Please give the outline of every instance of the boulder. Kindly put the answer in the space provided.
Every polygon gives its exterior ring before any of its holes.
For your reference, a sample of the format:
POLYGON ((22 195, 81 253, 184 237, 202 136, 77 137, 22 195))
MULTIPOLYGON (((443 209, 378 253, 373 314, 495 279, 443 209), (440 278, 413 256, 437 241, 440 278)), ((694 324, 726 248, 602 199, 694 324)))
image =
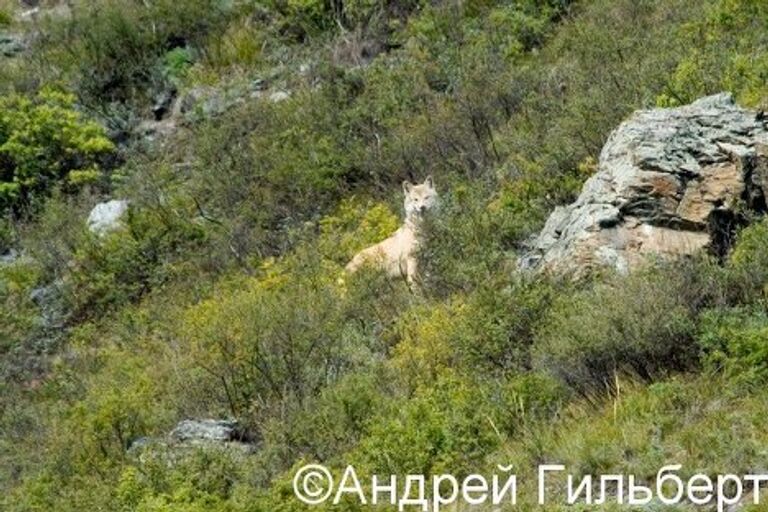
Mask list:
POLYGON ((746 220, 745 212, 763 213, 766 209, 766 195, 768 191, 768 131, 762 113, 740 108, 729 94, 723 93, 700 99, 689 105, 676 108, 637 111, 610 135, 600 154, 597 172, 587 180, 577 200, 570 205, 556 208, 519 263, 522 268, 578 274, 600 267, 610 267, 621 273, 628 272, 650 258, 673 258, 707 249, 722 255, 728 251, 734 230, 746 220))
POLYGON ((176 442, 192 442, 196 441, 209 442, 227 442, 239 440, 242 437, 236 421, 209 419, 189 419, 179 422, 175 428, 170 432, 169 437, 176 442))
POLYGON ((122 226, 122 219, 128 210, 128 200, 111 200, 97 204, 91 211, 87 219, 87 226, 91 232, 98 235, 102 235, 115 230, 122 226))
POLYGON ((185 463, 188 459, 201 451, 222 454, 244 463, 246 458, 253 456, 258 450, 258 439, 252 436, 235 420, 209 419, 186 419, 179 422, 165 437, 140 437, 133 440, 128 444, 126 451, 130 458, 142 465, 150 461, 170 467, 185 463))
POLYGON ((24 40, 24 36, 20 34, 0 31, 0 57, 14 57, 22 53, 26 50, 26 44, 24 40))
POLYGON ((290 93, 286 91, 279 90, 272 92, 269 96, 269 100, 274 103, 278 103, 286 100, 290 97, 290 93))
POLYGON ((128 447, 128 451, 139 452, 147 448, 161 448, 165 450, 184 450, 190 448, 212 447, 216 446, 233 448, 247 452, 255 451, 257 441, 244 430, 236 420, 209 419, 186 419, 179 422, 166 436, 154 438, 150 437, 140 437, 132 441, 128 447))

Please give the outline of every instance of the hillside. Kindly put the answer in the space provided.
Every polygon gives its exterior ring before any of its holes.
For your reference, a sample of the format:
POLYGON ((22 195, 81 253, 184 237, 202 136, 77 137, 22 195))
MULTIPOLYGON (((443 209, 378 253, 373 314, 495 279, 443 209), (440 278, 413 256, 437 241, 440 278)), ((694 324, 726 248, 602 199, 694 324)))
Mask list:
MULTIPOLYGON (((768 4, 758 0, 535 0, 446 2, 345 0, 43 0, 31 4, 0 0, 0 511, 252 512, 379 509, 346 498, 340 505, 306 506, 294 497, 293 476, 306 463, 322 463, 338 476, 350 464, 367 483, 373 475, 489 475, 512 463, 520 478, 519 503, 500 510, 574 510, 563 504, 536 505, 536 466, 563 463, 574 476, 630 474, 652 487, 662 466, 681 463, 680 476, 761 473, 768 467, 768 310, 768 221, 763 220, 768 172, 762 141, 768 97, 768 4), (536 249, 547 262, 620 221, 577 217, 599 182, 612 185, 598 191, 613 212, 615 183, 627 183, 615 164, 656 174, 677 157, 731 169, 732 181, 704 172, 695 209, 680 210, 696 173, 677 165, 674 186, 661 192, 638 179, 620 212, 644 233, 662 224, 673 238, 686 229, 697 242, 681 251, 650 250, 631 264, 594 268, 580 260, 538 271, 520 268, 536 249), (440 203, 420 220, 417 284, 387 277, 370 265, 351 275, 343 267, 361 250, 390 236, 404 221, 403 182, 421 183, 431 175, 440 203), (705 121, 682 125, 672 140, 663 129, 699 99, 705 121), (712 232, 714 210, 728 224, 712 232), (631 138, 648 119, 660 123, 631 138)), ((654 501, 639 508, 614 503, 576 510, 699 510, 689 500, 672 507, 654 501)))

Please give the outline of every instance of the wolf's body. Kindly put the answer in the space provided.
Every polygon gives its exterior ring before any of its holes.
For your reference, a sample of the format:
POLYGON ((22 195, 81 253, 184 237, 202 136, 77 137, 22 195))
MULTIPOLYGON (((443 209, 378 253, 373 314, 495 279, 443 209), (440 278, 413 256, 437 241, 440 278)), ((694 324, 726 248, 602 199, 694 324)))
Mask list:
POLYGON ((437 201, 437 194, 434 188, 433 180, 430 176, 423 184, 414 185, 407 181, 403 183, 405 198, 404 202, 406 217, 404 224, 390 237, 357 253, 345 268, 349 273, 354 272, 364 265, 371 265, 383 270, 391 277, 405 277, 409 284, 413 284, 417 276, 417 263, 416 254, 419 244, 419 225, 424 212, 435 205, 437 201))

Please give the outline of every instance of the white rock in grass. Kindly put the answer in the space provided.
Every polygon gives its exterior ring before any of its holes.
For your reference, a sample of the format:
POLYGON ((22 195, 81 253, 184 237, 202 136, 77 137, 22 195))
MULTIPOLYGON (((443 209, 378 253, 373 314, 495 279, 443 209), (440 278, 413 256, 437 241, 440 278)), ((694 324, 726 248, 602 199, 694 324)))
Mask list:
POLYGON ((128 200, 117 200, 112 200, 100 203, 93 207, 87 219, 87 227, 93 234, 102 235, 112 231, 123 225, 121 221, 128 209, 128 200))
POLYGON ((269 97, 269 100, 274 103, 277 103, 285 100, 289 98, 291 94, 285 91, 276 91, 272 93, 271 93, 269 97))

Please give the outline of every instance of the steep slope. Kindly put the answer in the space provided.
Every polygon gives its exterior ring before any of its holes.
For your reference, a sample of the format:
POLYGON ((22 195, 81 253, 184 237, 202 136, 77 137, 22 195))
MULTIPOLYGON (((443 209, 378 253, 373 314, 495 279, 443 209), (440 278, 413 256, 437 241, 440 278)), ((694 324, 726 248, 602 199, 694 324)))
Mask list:
MULTIPOLYGON (((611 132, 640 108, 652 120, 705 96, 729 90, 738 105, 758 112, 768 97, 768 5, 748 0, 669 1, 361 2, 221 2, 217 0, 78 0, 35 21, 17 17, 17 3, 0 0, 0 32, 24 35, 26 49, 0 58, 0 186, 3 196, 0 243, 0 407, 0 509, 12 511, 132 510, 158 512, 306 510, 290 490, 295 468, 314 460, 337 472, 353 463, 361 475, 493 472, 498 464, 564 461, 576 472, 633 472, 649 483, 663 463, 685 462, 685 475, 764 468, 766 355, 765 284, 768 280, 768 226, 759 221, 738 232, 730 255, 714 259, 702 254, 620 275, 597 273, 579 282, 515 273, 515 261, 555 207, 573 202, 587 179, 606 170, 598 157, 611 132), (357 251, 390 235, 402 221, 400 183, 433 174, 442 202, 439 213, 425 220, 419 292, 371 271, 344 278, 343 266, 357 251), (98 235, 87 229, 89 211, 112 198, 131 205, 111 231, 98 235)), ((719 100, 717 109, 737 125, 759 132, 763 125, 739 108, 719 100)), ((710 143, 720 136, 704 126, 705 138, 683 137, 721 159, 726 151, 710 143)), ((665 139, 660 131, 646 135, 663 155, 665 139)), ((702 164, 704 156, 681 148, 680 155, 702 164)), ((637 203, 631 215, 647 220, 637 203)), ((346 502, 341 510, 366 509, 346 502)))

